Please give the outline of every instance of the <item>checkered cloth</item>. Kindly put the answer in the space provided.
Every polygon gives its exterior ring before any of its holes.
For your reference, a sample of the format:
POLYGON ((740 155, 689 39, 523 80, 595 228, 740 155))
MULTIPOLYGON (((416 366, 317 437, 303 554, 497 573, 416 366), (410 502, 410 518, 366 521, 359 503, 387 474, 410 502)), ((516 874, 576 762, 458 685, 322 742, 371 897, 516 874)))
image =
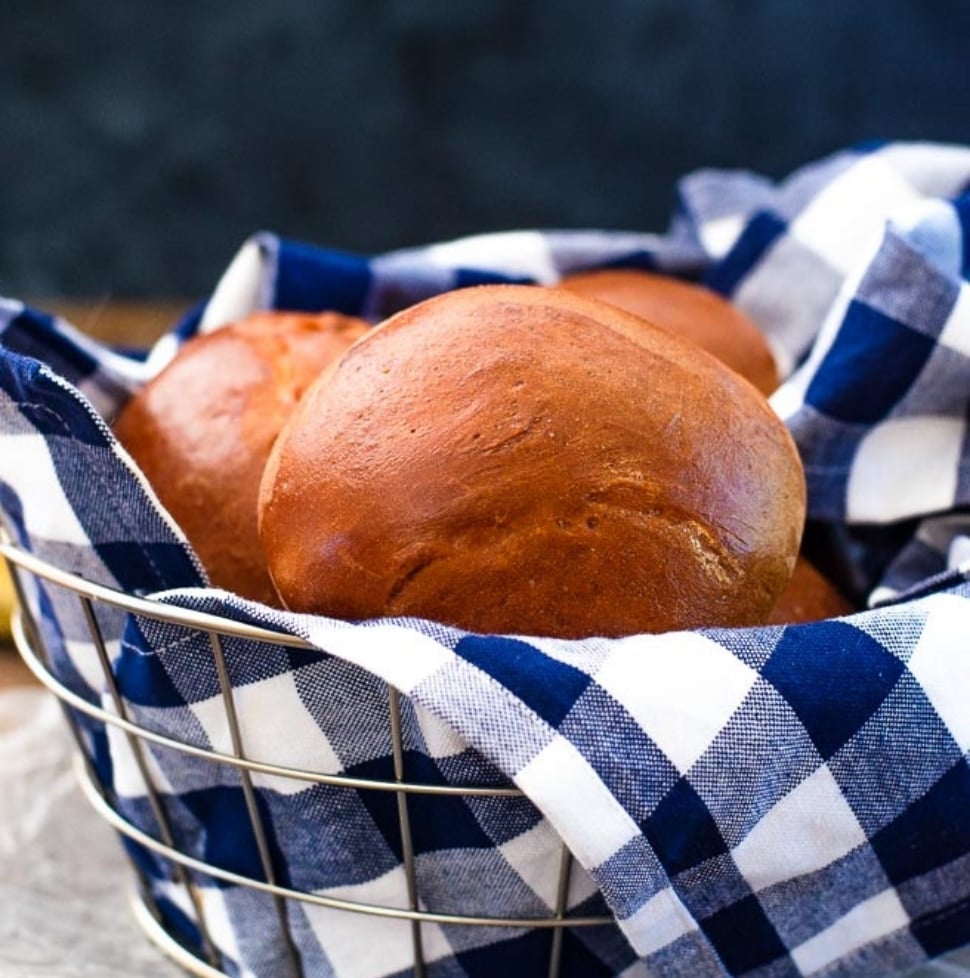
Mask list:
MULTIPOLYGON (((698 172, 681 181, 678 210, 667 233, 527 232, 493 235, 364 259, 259 234, 244 246, 210 297, 144 359, 106 351, 62 323, 8 300, 0 306, 0 507, 15 539, 47 560, 103 583, 304 636, 317 651, 286 650, 233 639, 225 651, 247 752, 254 759, 360 777, 393 777, 385 681, 403 692, 406 776, 434 784, 516 784, 525 799, 409 799, 421 906, 441 912, 540 917, 554 904, 560 838, 576 856, 568 914, 611 913, 618 924, 566 931, 562 974, 571 978, 835 975, 856 978, 900 973, 970 941, 970 621, 967 418, 970 407, 970 149, 943 145, 887 144, 852 148, 803 169, 777 184, 748 173, 698 172), (474 634, 410 619, 353 623, 281 613, 211 589, 182 535, 113 437, 104 420, 194 332, 210 330, 252 308, 335 308, 376 319, 435 292, 484 281, 554 281, 567 271, 605 265, 640 265, 703 281, 729 296, 763 327, 787 379, 772 400, 798 441, 808 478, 810 526, 870 599, 869 611, 810 625, 569 641, 474 634)), ((277 882, 326 896, 407 906, 395 796, 258 774, 253 779, 277 882)), ((232 750, 209 646, 171 628, 100 611, 120 690, 138 722, 200 746, 232 750)), ((224 868, 263 880, 238 773, 210 761, 152 747, 148 761, 180 849, 224 868)), ((286 926, 308 977, 380 978, 411 973, 410 925, 289 901, 286 926)), ((264 893, 198 877, 207 928, 229 974, 266 977, 291 974, 275 909, 264 893)), ((424 953, 434 978, 546 974, 549 933, 536 929, 424 924, 424 953)), ((74 599, 35 584, 27 589, 63 683, 94 702, 109 702, 82 614, 74 599)), ((155 832, 143 782, 124 736, 79 717, 86 749, 125 817, 155 832)), ((166 927, 193 947, 201 940, 193 907, 163 859, 129 845, 161 908, 166 927)))

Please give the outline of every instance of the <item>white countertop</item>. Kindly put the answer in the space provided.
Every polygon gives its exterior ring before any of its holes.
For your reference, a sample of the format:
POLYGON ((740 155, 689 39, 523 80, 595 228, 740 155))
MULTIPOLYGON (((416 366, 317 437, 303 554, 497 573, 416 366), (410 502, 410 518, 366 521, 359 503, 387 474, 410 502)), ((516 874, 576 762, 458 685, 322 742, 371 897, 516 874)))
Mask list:
POLYGON ((0 689, 0 974, 5 978, 185 978, 185 972, 166 959, 146 938, 134 921, 131 908, 132 881, 126 858, 112 830, 96 815, 81 795, 70 765, 70 740, 55 700, 39 688, 0 689))

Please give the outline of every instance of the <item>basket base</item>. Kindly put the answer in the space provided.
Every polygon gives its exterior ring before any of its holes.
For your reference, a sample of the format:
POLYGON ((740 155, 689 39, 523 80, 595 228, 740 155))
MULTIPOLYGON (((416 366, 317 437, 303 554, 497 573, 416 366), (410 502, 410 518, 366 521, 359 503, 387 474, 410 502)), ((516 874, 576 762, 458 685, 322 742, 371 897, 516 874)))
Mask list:
POLYGON ((138 925, 153 944, 172 961, 192 975, 202 978, 229 978, 224 972, 214 968, 191 953, 169 935, 156 919, 141 896, 133 893, 131 901, 133 915, 138 925))

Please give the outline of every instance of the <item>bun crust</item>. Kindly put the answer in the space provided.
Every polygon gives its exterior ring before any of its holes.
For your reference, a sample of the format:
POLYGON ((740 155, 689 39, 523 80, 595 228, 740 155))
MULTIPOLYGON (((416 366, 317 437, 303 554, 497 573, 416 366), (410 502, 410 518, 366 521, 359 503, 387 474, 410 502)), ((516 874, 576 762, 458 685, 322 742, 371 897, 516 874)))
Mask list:
POLYGON ((186 342, 172 362, 128 402, 114 424, 115 434, 134 459, 163 503, 193 545, 213 584, 252 599, 278 605, 259 542, 256 517, 259 482, 272 445, 304 390, 323 368, 370 328, 364 321, 333 313, 311 314, 262 312, 186 342))
POLYGON ((533 286, 478 286, 446 293, 404 310, 371 331, 315 382, 278 440, 265 470, 260 497, 260 532, 273 581, 287 608, 351 619, 412 614, 476 631, 576 637, 763 622, 792 573, 805 513, 805 481, 795 446, 782 423, 752 387, 703 351, 610 305, 559 290, 533 286))
POLYGON ((720 295, 709 289, 668 276, 635 269, 605 269, 565 276, 558 286, 579 294, 609 302, 694 342, 750 381, 767 397, 778 387, 779 379, 776 362, 764 335, 750 319, 720 295))
POLYGON ((769 616, 768 624, 788 624, 812 622, 851 614, 855 609, 850 601, 811 563, 804 556, 799 556, 792 577, 769 616))

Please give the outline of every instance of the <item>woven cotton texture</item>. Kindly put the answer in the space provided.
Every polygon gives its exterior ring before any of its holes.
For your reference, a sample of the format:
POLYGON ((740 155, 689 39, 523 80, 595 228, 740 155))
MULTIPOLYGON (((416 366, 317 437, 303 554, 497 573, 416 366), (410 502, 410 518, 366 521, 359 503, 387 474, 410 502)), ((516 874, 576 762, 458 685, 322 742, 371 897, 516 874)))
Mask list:
MULTIPOLYGON (((64 324, 9 300, 0 305, 0 507, 15 540, 45 559, 104 584, 304 636, 320 651, 284 650, 231 641, 225 650, 245 742, 254 759, 360 777, 393 777, 385 680, 404 693, 405 761, 410 777, 434 784, 516 784, 526 799, 410 799, 420 897, 427 910, 535 918, 554 905, 559 839, 582 864, 571 880, 568 914, 613 913, 618 925, 566 931, 561 975, 573 978, 831 975, 860 978, 898 973, 970 941, 970 591, 961 568, 968 550, 970 362, 970 150, 949 145, 885 144, 851 149, 802 169, 778 185, 749 173, 699 172, 682 180, 678 210, 667 233, 523 232, 487 236, 365 259, 261 234, 246 243, 205 304, 142 360, 106 351, 64 324), (105 419, 196 330, 210 330, 253 308, 336 309, 377 319, 442 290, 490 281, 554 282, 565 272, 604 265, 639 265, 702 281, 728 295, 763 327, 787 378, 771 401, 796 437, 807 471, 810 521, 838 542, 873 596, 870 611, 811 625, 573 641, 473 635, 417 619, 353 623, 281 613, 211 589, 182 535, 111 435, 105 419)), ((280 884, 350 899, 407 906, 394 796, 255 775, 257 802, 270 827, 274 874, 280 884)), ((199 746, 231 750, 218 681, 207 646, 116 613, 102 619, 121 694, 138 722, 199 746)), ((153 747, 150 769, 184 852, 261 880, 238 773, 208 761, 153 747)), ((386 978, 412 973, 410 926, 288 901, 288 924, 304 973, 312 978, 386 978)), ((199 896, 227 973, 266 978, 289 974, 278 915, 264 894, 202 878, 199 896)), ((422 930, 429 975, 441 978, 545 975, 549 932, 424 924, 422 930)), ((82 613, 50 588, 28 589, 62 682, 93 702, 109 702, 82 613)), ((143 784, 124 737, 82 720, 85 747, 127 818, 153 830, 143 784)), ((130 846, 174 934, 198 944, 192 907, 163 860, 130 846)))

